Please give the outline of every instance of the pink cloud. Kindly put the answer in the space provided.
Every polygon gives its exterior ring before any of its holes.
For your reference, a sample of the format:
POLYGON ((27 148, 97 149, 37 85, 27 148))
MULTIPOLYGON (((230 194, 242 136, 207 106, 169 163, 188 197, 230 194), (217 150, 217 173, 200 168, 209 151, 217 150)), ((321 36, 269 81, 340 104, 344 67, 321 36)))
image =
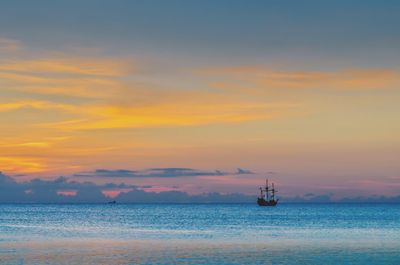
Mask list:
POLYGON ((120 193, 127 192, 128 192, 132 190, 132 188, 122 188, 120 189, 104 190, 101 191, 106 197, 113 198, 117 197, 120 193))
POLYGON ((57 193, 58 195, 67 196, 74 196, 78 193, 77 192, 76 190, 58 190, 57 193))
POLYGON ((156 186, 158 187, 153 186, 149 188, 142 188, 143 191, 148 192, 154 192, 158 193, 162 192, 171 191, 178 190, 175 188, 168 187, 156 186))

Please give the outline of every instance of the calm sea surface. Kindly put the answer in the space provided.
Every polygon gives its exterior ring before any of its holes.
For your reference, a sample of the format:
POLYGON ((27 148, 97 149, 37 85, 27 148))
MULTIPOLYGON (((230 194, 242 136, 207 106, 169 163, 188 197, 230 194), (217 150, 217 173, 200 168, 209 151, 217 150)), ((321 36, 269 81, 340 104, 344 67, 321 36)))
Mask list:
POLYGON ((184 205, 174 204, 161 205, 145 204, 141 205, 127 204, 104 205, 82 204, 67 205, 59 204, 0 204, 0 264, 200 264, 400 264, 400 205, 388 204, 281 204, 276 207, 259 207, 255 205, 241 204, 184 205))

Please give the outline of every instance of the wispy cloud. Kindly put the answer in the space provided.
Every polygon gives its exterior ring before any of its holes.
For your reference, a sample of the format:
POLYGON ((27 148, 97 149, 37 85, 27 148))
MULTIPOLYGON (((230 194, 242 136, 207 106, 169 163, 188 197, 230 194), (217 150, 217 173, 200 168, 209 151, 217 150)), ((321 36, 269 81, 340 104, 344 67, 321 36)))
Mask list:
POLYGON ((39 75, 39 77, 58 77, 62 76, 66 77, 77 76, 93 76, 116 77, 125 76, 134 70, 131 62, 121 59, 108 58, 104 57, 102 58, 86 56, 69 56, 59 53, 51 56, 47 55, 32 59, 14 59, 2 60, 0 64, 0 72, 15 73, 23 75, 39 75))
POLYGON ((128 178, 152 178, 156 177, 163 178, 189 177, 204 176, 216 176, 239 175, 254 174, 252 171, 244 169, 238 168, 236 172, 226 172, 218 170, 201 170, 189 168, 153 168, 149 169, 141 170, 136 171, 124 169, 118 169, 114 170, 110 169, 97 169, 93 171, 82 172, 74 174, 75 177, 108 177, 115 178, 113 177, 128 178))
MULTIPOLYGON (((165 84, 153 81, 152 76, 143 77, 142 62, 133 59, 109 56, 102 52, 92 50, 85 52, 37 51, 24 46, 23 52, 3 57, 0 61, 0 121, 8 125, 0 134, 3 140, 0 146, 2 153, 0 167, 20 173, 32 173, 58 169, 68 173, 67 169, 80 168, 83 155, 100 158, 102 152, 107 152, 126 146, 124 150, 131 148, 138 142, 110 139, 102 140, 105 131, 118 131, 122 129, 133 131, 137 129, 171 128, 233 124, 269 120, 287 116, 296 111, 299 105, 291 102, 275 102, 243 97, 239 94, 231 93, 221 93, 206 86, 193 86, 177 82, 173 84, 165 84), (68 141, 52 141, 47 139, 54 136, 64 137, 68 141)), ((23 45, 18 41, 1 39, 2 46, 23 45)), ((151 172, 165 176, 179 172, 151 172)), ((142 146, 151 146, 152 141, 147 140, 142 146)), ((152 75, 152 71, 146 71, 147 75, 152 75)), ((195 173, 184 172, 189 175, 195 173)))
POLYGON ((197 89, 156 85, 151 82, 136 81, 141 64, 130 59, 106 57, 100 54, 87 55, 68 55, 61 53, 40 54, 27 60, 25 57, 0 60, 0 85, 4 87, 6 91, 21 93, 20 97, 28 98, 25 93, 32 94, 34 98, 43 98, 39 100, 31 98, 17 101, 3 103, 0 110, 8 110, 31 107, 37 109, 50 108, 69 112, 73 114, 69 119, 61 119, 55 122, 48 123, 44 121, 42 126, 62 130, 85 130, 131 128, 146 128, 207 125, 212 124, 239 123, 248 121, 267 120, 282 117, 294 112, 299 105, 292 102, 274 102, 243 97, 236 93, 222 94, 204 87, 197 89))
POLYGON ((255 173, 251 171, 246 169, 238 168, 236 174, 239 175, 253 174, 255 173))
POLYGON ((105 129, 128 128, 150 128, 165 127, 190 126, 214 124, 239 123, 249 121, 275 119, 289 114, 288 108, 294 108, 294 106, 286 107, 280 107, 274 104, 262 103, 256 103, 234 102, 230 103, 224 102, 212 104, 207 102, 205 94, 200 93, 197 95, 193 92, 193 98, 204 98, 204 103, 198 102, 191 104, 192 100, 184 102, 175 101, 146 106, 118 106, 94 105, 80 106, 79 108, 83 117, 72 122, 68 121, 66 125, 64 121, 60 122, 43 124, 44 127, 57 128, 63 130, 86 130, 105 129))
POLYGON ((0 62, 0 70, 1 84, 9 90, 46 95, 61 95, 67 97, 78 97, 89 99, 93 99, 106 98, 116 94, 124 85, 118 78, 128 75, 131 70, 128 62, 122 60, 112 59, 97 59, 85 56, 68 59, 55 57, 51 57, 44 59, 39 58, 34 60, 29 61, 14 59, 10 61, 4 60, 0 62))
POLYGON ((324 89, 347 90, 389 89, 396 89, 400 84, 400 72, 398 69, 360 68, 352 68, 324 71, 318 70, 314 71, 306 70, 300 70, 296 71, 290 70, 282 70, 259 65, 252 65, 248 66, 237 66, 217 67, 203 70, 199 72, 205 76, 213 77, 214 81, 210 82, 211 86, 225 90, 247 92, 259 93, 263 91, 270 91, 276 89, 324 89))
POLYGON ((2 154, 4 155, 0 155, 0 164, 2 169, 11 172, 28 172, 33 173, 42 172, 46 170, 47 170, 47 166, 43 158, 37 157, 9 156, 2 154))
POLYGON ((77 110, 76 109, 73 105, 58 103, 53 102, 49 101, 29 100, 26 100, 24 101, 18 101, 14 102, 0 103, 0 112, 13 111, 13 110, 26 109, 36 109, 49 110, 49 109, 65 111, 69 112, 73 112, 77 110))
POLYGON ((22 49, 22 45, 20 41, 13 39, 8 38, 0 37, 0 52, 14 52, 18 51, 22 49))

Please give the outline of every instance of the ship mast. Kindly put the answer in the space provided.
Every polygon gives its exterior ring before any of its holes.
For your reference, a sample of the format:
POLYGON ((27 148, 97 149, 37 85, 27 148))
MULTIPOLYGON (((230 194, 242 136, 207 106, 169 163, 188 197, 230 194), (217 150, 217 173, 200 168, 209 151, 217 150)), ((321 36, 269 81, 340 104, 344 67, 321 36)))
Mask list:
POLYGON ((263 186, 259 187, 260 191, 260 197, 258 197, 257 202, 258 205, 261 206, 275 206, 278 204, 278 200, 280 199, 276 199, 276 194, 277 192, 275 188, 275 183, 274 185, 273 181, 270 187, 269 184, 268 178, 266 178, 265 185, 266 186, 263 186))
POLYGON ((275 200, 275 194, 274 183, 272 183, 272 191, 271 189, 272 195, 272 200, 275 200))

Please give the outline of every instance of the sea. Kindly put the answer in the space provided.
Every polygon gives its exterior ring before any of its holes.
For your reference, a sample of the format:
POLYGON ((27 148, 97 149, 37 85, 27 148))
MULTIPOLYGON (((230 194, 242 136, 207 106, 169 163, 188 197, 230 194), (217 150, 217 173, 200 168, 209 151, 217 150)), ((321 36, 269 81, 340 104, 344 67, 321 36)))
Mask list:
POLYGON ((370 264, 391 264, 396 265, 400 264, 400 204, 280 204, 275 207, 260 207, 254 204, 116 204, 0 204, 0 264, 196 264, 370 264))

